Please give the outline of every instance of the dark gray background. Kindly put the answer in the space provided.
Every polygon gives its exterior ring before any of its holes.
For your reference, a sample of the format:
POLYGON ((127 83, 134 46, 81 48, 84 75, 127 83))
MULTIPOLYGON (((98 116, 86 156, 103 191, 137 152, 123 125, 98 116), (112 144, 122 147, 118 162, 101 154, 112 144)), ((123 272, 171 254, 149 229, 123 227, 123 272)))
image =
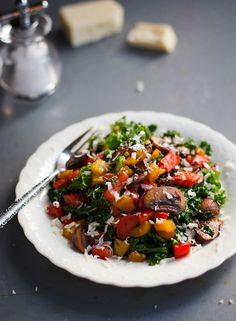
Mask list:
MULTIPOLYGON (((0 92, 0 162, 1 166, 0 209, 5 209, 14 199, 14 191, 18 176, 27 159, 39 145, 54 133, 68 125, 90 116, 107 112, 131 109, 164 111, 186 116, 205 123, 218 130, 235 142, 236 94, 236 4, 234 0, 219 1, 195 0, 153 0, 137 1, 133 0, 121 1, 125 7, 126 13, 125 25, 122 34, 83 48, 73 49, 68 46, 61 33, 57 12, 60 5, 67 2, 53 0, 51 4, 50 13, 54 20, 54 28, 49 37, 58 47, 63 65, 62 80, 55 95, 33 104, 16 101, 4 93, 0 92), (125 44, 125 36, 132 25, 138 20, 167 22, 173 25, 179 37, 178 49, 171 55, 164 55, 130 49, 125 44), (139 95, 135 90, 137 80, 143 80, 145 84, 145 91, 139 95), (13 112, 11 116, 7 116, 6 109, 13 112)), ((186 281, 176 285, 147 289, 125 289, 99 285, 77 278, 54 266, 37 252, 25 237, 15 218, 0 233, 0 321, 27 321, 122 320, 158 320, 229 321, 236 320, 236 307, 227 303, 230 298, 236 299, 236 257, 231 258, 220 267, 196 279, 186 281), (226 304, 218 305, 219 299, 224 299, 226 304), (16 295, 10 294, 14 288, 16 295), (39 289, 36 294, 35 285, 39 289)), ((11 7, 11 1, 0 0, 0 11, 11 7)))

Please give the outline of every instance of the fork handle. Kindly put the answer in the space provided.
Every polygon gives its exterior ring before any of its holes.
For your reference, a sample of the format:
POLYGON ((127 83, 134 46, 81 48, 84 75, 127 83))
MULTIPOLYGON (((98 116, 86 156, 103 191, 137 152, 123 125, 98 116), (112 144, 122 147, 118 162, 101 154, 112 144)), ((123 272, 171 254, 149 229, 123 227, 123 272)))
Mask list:
POLYGON ((4 212, 0 213, 0 228, 1 228, 12 218, 33 198, 46 187, 51 180, 59 173, 59 170, 55 170, 55 171, 41 181, 33 187, 32 188, 32 189, 27 192, 8 207, 4 212))

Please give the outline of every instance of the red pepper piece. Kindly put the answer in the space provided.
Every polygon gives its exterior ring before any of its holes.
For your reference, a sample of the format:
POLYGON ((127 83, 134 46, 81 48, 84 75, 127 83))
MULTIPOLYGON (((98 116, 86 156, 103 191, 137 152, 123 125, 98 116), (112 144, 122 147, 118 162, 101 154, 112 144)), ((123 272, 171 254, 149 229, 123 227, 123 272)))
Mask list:
POLYGON ((105 258, 108 258, 112 256, 112 251, 110 247, 105 245, 100 246, 96 245, 95 244, 92 248, 92 255, 94 256, 98 256, 100 259, 105 260, 107 259, 105 258))
POLYGON ((191 187, 198 184, 202 182, 203 177, 201 172, 196 173, 192 172, 182 171, 178 171, 180 172, 175 173, 173 177, 173 178, 175 185, 186 187, 191 187))
POLYGON ((175 245, 173 246, 174 254, 175 258, 180 258, 185 256, 189 254, 190 253, 190 249, 191 245, 190 243, 181 243, 183 244, 175 245))
POLYGON ((161 219, 168 219, 169 217, 169 213, 167 212, 154 212, 154 218, 161 219))
POLYGON ((206 165, 209 161, 209 157, 205 156, 197 155, 192 159, 191 165, 193 165, 194 167, 194 165, 198 166, 202 168, 203 168, 205 163, 206 165))
POLYGON ((57 207, 52 204, 50 204, 47 208, 47 214, 52 217, 54 218, 58 218, 64 216, 65 214, 64 215, 64 210, 62 206, 57 207))
POLYGON ((167 155, 164 156, 162 160, 158 163, 158 166, 166 170, 166 172, 169 172, 177 166, 180 162, 180 157, 172 150, 170 150, 167 155))
POLYGON ((153 219, 154 215, 154 211, 150 210, 144 210, 136 214, 138 219, 138 221, 140 224, 146 221, 151 220, 153 219))
POLYGON ((121 240, 125 240, 129 235, 129 234, 133 228, 137 226, 139 222, 138 219, 137 215, 125 215, 127 216, 122 216, 119 218, 119 222, 116 225, 116 232, 117 238, 121 240))
POLYGON ((65 186, 70 183, 73 179, 79 176, 80 174, 78 170, 76 170, 66 176, 62 178, 58 179, 54 182, 53 181, 53 186, 55 189, 59 189, 65 186))
POLYGON ((72 194, 64 194, 63 197, 64 200, 66 205, 77 206, 77 207, 82 205, 85 201, 86 197, 84 195, 76 194, 70 193, 72 194))

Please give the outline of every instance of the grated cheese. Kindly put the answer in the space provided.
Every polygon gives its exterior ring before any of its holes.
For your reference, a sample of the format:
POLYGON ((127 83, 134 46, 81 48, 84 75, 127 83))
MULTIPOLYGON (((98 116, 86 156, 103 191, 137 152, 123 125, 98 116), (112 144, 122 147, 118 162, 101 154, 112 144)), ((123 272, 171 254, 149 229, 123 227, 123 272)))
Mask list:
POLYGON ((93 222, 89 224, 88 227, 88 232, 87 230, 86 235, 88 235, 92 237, 97 236, 100 234, 98 233, 100 232, 96 231, 96 229, 99 225, 99 223, 95 222, 93 222))

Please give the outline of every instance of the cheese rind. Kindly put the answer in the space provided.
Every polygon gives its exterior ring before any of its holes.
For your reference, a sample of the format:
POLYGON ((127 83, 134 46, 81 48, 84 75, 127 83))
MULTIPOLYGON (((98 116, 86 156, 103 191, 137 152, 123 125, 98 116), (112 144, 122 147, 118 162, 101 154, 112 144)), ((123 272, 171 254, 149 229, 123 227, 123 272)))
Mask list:
POLYGON ((123 26, 124 20, 124 10, 122 6, 117 2, 112 0, 100 0, 98 1, 85 2, 62 6, 59 12, 60 16, 64 29, 66 35, 71 45, 75 47, 83 45, 91 42, 95 42, 100 40, 111 35, 121 32, 123 26))
POLYGON ((170 25, 166 24, 158 24, 154 23, 138 22, 134 27, 128 34, 127 38, 127 42, 132 46, 147 49, 151 49, 158 50, 169 53, 174 51, 177 43, 177 38, 176 34, 174 30, 170 25))

